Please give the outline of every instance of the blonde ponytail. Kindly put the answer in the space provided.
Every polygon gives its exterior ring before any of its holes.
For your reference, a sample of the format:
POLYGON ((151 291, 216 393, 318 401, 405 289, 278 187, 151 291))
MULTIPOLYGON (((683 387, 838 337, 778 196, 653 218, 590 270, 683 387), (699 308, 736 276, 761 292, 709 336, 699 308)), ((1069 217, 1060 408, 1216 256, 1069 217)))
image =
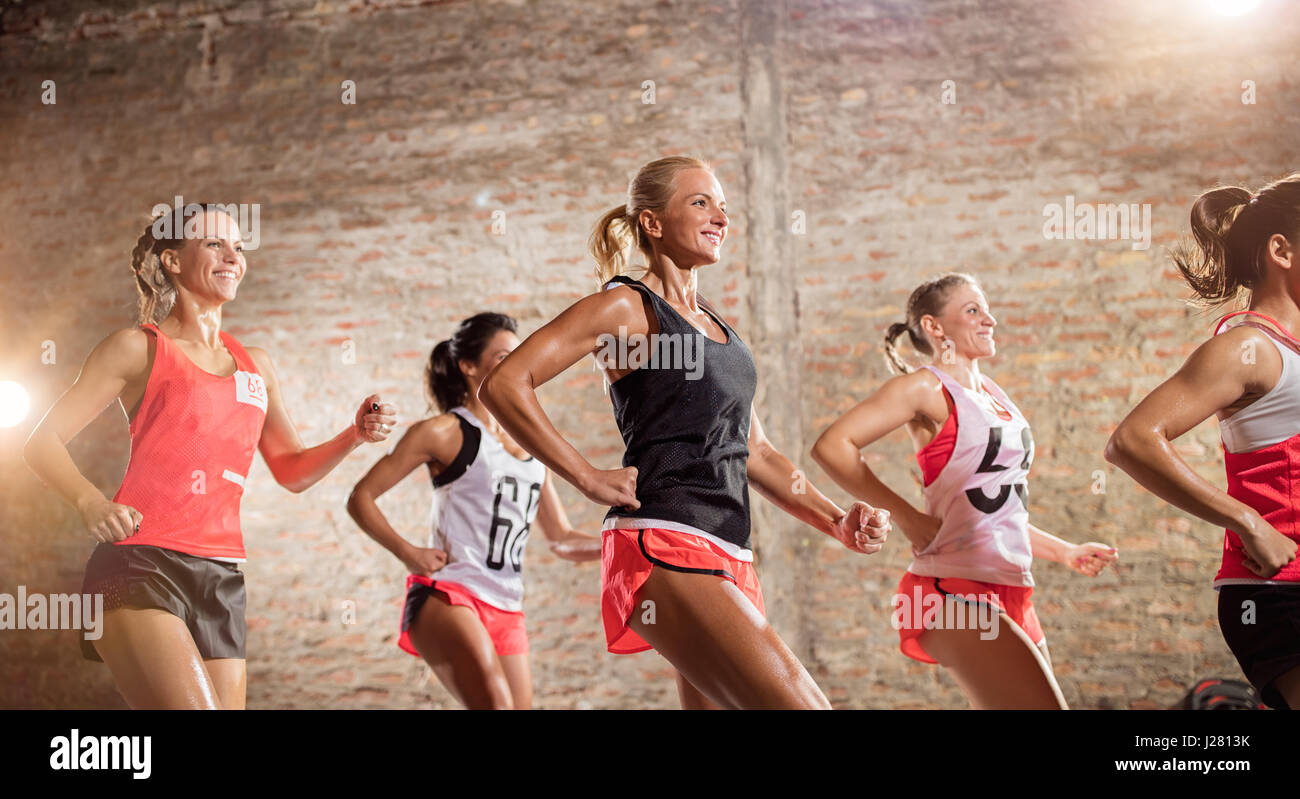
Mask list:
POLYGON ((589 240, 589 250, 596 262, 595 274, 599 282, 597 286, 603 286, 614 277, 627 273, 634 250, 639 249, 641 233, 639 224, 628 217, 626 206, 621 205, 613 208, 604 215, 595 226, 589 240))
POLYGON ((686 169, 703 169, 713 171, 707 163, 694 157, 672 156, 650 162, 642 166, 629 184, 626 203, 607 211, 595 226, 589 240, 589 250, 596 262, 595 274, 602 286, 615 276, 628 273, 634 248, 649 260, 653 255, 652 245, 640 222, 640 213, 645 210, 660 212, 666 207, 674 192, 677 173, 686 169))

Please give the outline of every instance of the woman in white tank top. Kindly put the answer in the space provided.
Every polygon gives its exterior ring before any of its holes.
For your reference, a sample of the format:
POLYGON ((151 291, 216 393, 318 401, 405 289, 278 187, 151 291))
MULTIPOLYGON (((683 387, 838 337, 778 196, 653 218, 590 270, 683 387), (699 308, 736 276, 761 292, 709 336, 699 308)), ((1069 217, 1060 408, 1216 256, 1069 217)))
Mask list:
POLYGON ((442 414, 413 424, 390 453, 380 460, 357 484, 348 500, 348 511, 361 528, 401 560, 409 572, 400 646, 410 654, 422 656, 452 695, 468 709, 529 709, 533 697, 521 600, 523 551, 534 520, 558 556, 576 562, 600 558, 600 538, 572 530, 545 467, 507 436, 477 398, 477 390, 488 373, 518 345, 514 320, 502 314, 482 313, 463 321, 452 338, 438 344, 430 355, 428 386, 442 414), (375 503, 377 498, 420 466, 427 466, 436 494, 428 547, 416 547, 394 530, 375 503))
POLYGON ((835 481, 855 497, 887 510, 913 545, 914 557, 895 597, 892 622, 900 632, 902 652, 915 659, 945 666, 975 708, 1066 708, 1052 671, 1043 634, 1029 597, 1034 582, 1029 569, 1034 556, 1062 563, 1093 577, 1118 556, 1113 548, 1097 542, 1074 546, 1031 525, 1027 513, 1027 476, 1034 451, 1028 423, 1013 402, 979 370, 979 359, 994 356, 994 319, 973 276, 949 273, 914 290, 908 303, 907 322, 892 325, 887 336, 887 362, 897 375, 827 429, 813 448, 813 457, 835 481), (860 449, 904 426, 913 440, 923 472, 925 509, 924 513, 880 482, 861 459, 860 449), (913 371, 896 355, 895 340, 906 332, 915 348, 933 361, 913 371))

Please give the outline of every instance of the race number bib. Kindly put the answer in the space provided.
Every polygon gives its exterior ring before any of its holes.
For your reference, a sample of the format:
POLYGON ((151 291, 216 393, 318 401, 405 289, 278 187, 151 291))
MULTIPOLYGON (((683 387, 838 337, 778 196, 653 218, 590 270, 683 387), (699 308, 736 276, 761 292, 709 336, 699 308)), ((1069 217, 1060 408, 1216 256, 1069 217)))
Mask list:
POLYGON ((259 374, 245 371, 238 371, 234 374, 236 390, 236 398, 238 402, 257 406, 265 413, 267 409, 267 394, 264 380, 259 374))

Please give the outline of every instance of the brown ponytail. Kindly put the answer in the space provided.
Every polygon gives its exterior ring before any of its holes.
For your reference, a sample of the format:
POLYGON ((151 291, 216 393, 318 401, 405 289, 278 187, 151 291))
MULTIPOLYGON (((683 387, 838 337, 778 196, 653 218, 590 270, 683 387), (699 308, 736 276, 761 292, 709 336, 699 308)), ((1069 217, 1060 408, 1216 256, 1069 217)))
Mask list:
POLYGON ((1300 246, 1300 172, 1272 183, 1255 193, 1241 187, 1219 187, 1206 192, 1195 201, 1190 215, 1193 243, 1181 242, 1170 252, 1175 264, 1194 293, 1198 304, 1213 307, 1248 298, 1260 284, 1264 276, 1266 246, 1271 236, 1281 234, 1295 246, 1300 246))
POLYGON ((164 216, 165 212, 153 218, 139 237, 132 251, 131 268, 135 278, 139 302, 137 325, 160 323, 168 315, 175 300, 176 290, 158 255, 167 249, 177 248, 183 244, 183 239, 155 238, 154 233, 155 222, 164 216))
POLYGON ((629 184, 626 203, 607 211, 596 224, 589 240, 589 250, 596 262, 595 274, 601 287, 614 277, 628 272, 634 248, 649 259, 653 253, 651 243, 639 221, 640 211, 649 210, 659 212, 665 208, 673 193, 677 173, 685 169, 700 168, 712 171, 708 164, 698 159, 674 155, 644 164, 629 184))
POLYGON ((913 367, 901 358, 897 349, 898 338, 906 334, 913 349, 924 356, 933 357, 935 353, 934 348, 919 324, 923 316, 940 316, 952 290, 961 285, 979 286, 974 276, 963 273, 946 273, 914 289, 908 300, 905 321, 891 324, 884 337, 884 357, 890 372, 896 374, 906 374, 913 371, 913 367))

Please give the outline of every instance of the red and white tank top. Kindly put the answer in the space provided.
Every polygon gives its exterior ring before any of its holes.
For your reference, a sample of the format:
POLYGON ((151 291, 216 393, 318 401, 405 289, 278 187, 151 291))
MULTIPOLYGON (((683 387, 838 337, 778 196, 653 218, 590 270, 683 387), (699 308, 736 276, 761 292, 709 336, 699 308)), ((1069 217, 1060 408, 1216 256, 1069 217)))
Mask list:
POLYGON ((1027 478, 1033 455, 1033 444, 1028 422, 1003 391, 988 377, 981 378, 986 395, 969 390, 937 367, 925 366, 940 380, 951 399, 950 423, 956 426, 951 453, 935 475, 932 456, 924 447, 916 457, 933 475, 924 488, 927 513, 941 520, 940 530, 932 542, 914 556, 908 570, 919 576, 952 577, 1013 586, 1032 586, 1032 552, 1028 533, 1027 478))
MULTIPOLYGON (((1270 524, 1288 538, 1300 542, 1300 526, 1297 522, 1297 488, 1300 484, 1300 343, 1273 319, 1253 311, 1241 311, 1223 317, 1215 328, 1215 336, 1239 324, 1261 329, 1276 347, 1282 359, 1282 370, 1276 384, 1259 399, 1220 422, 1229 495, 1253 508, 1270 524), (1251 320, 1252 315, 1276 325, 1276 330, 1251 320), (1238 321, 1225 329, 1225 323, 1234 318, 1238 321)), ((1245 552, 1237 533, 1225 529, 1222 565, 1214 581, 1214 587, 1232 584, 1300 584, 1300 558, 1294 560, 1270 579, 1261 578, 1242 564, 1245 552)))
POLYGON ((200 369, 157 326, 148 323, 141 328, 152 333, 156 342, 154 361, 138 411, 130 424, 131 454, 123 481, 112 501, 136 508, 144 515, 138 532, 116 545, 149 545, 213 559, 241 560, 245 558, 239 515, 244 482, 260 439, 267 408, 266 386, 247 352, 231 335, 221 331, 220 336, 237 363, 236 372, 223 378, 200 369))

